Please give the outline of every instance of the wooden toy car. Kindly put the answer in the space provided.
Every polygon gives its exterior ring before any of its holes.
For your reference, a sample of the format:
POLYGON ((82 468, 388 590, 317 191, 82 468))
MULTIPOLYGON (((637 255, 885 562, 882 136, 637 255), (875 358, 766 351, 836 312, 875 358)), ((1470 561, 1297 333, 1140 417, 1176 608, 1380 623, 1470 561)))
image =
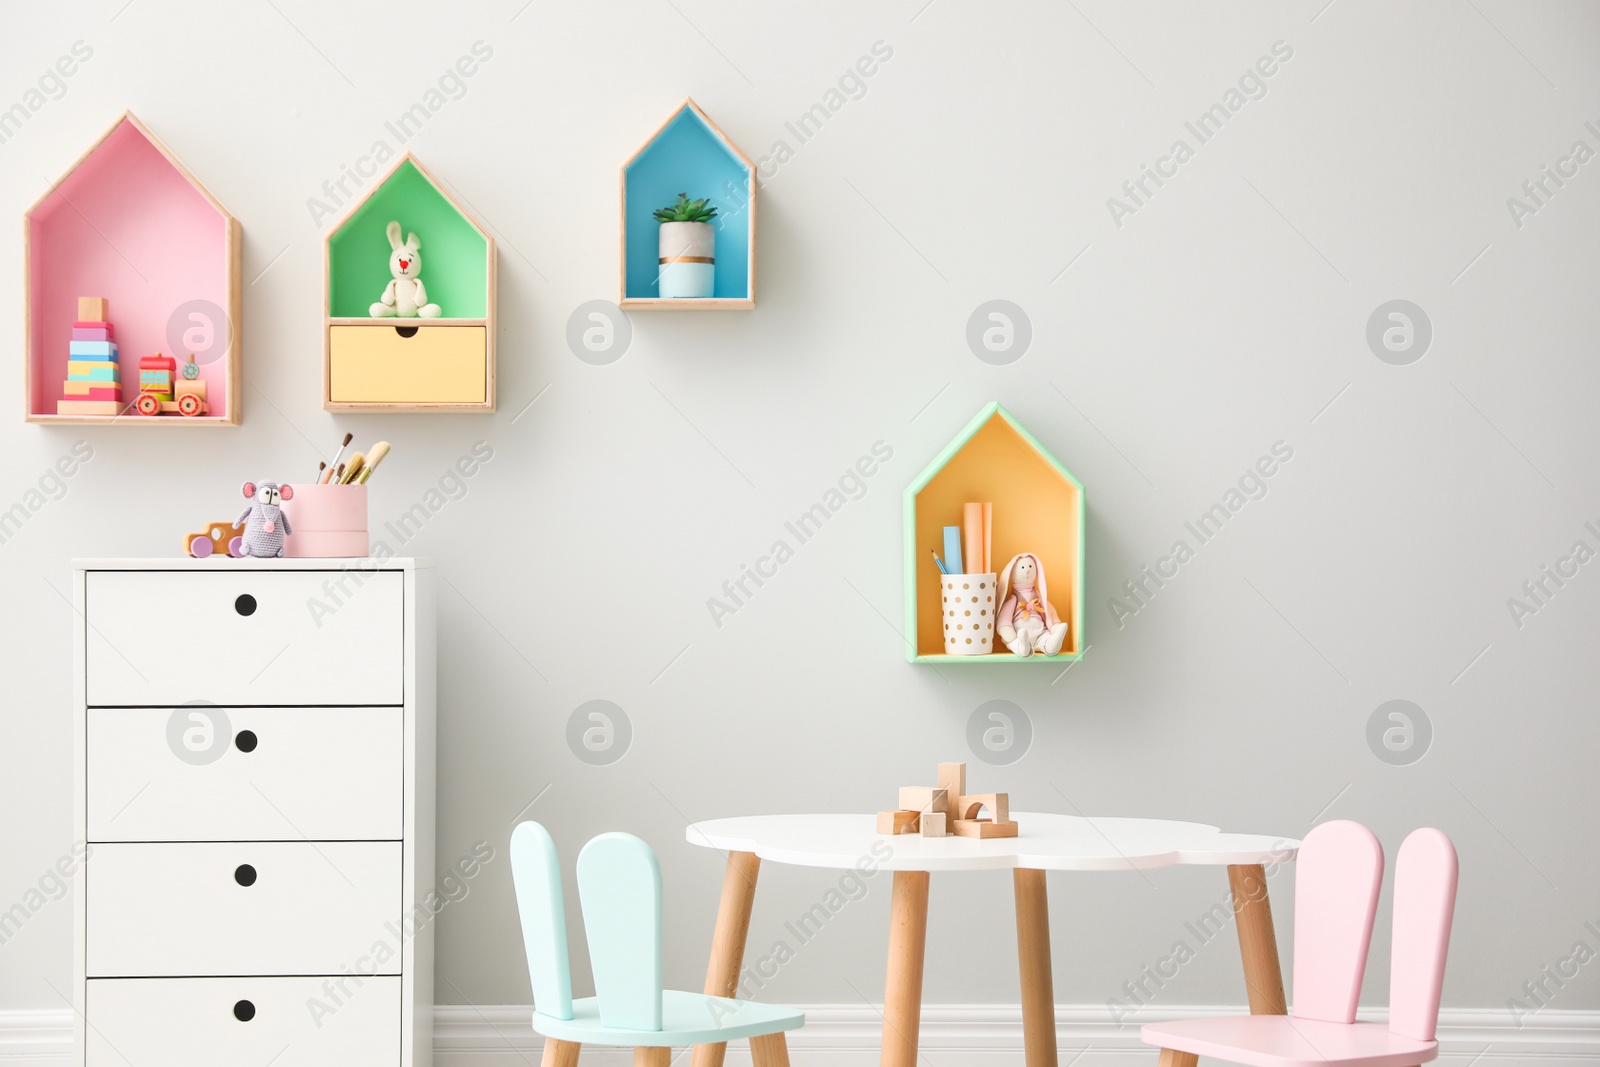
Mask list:
POLYGON ((174 399, 170 401, 164 400, 156 392, 141 392, 135 403, 135 408, 139 414, 149 416, 175 411, 184 416, 190 417, 206 414, 209 408, 206 398, 206 383, 202 380, 181 380, 173 383, 174 399))
POLYGON ((184 548, 188 555, 197 558, 206 558, 220 550, 225 550, 228 556, 238 558, 243 556, 242 545, 244 526, 225 522, 212 522, 203 532, 186 534, 183 540, 184 548))

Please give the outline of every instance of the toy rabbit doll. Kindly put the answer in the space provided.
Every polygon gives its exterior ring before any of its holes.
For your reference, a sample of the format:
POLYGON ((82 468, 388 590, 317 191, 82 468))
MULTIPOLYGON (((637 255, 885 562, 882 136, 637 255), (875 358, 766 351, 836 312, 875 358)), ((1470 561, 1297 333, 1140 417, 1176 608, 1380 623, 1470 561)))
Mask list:
POLYGON ((441 307, 437 304, 428 302, 425 288, 420 276, 421 265, 420 240, 414 232, 401 241, 401 228, 398 221, 390 221, 385 231, 392 249, 389 266, 392 276, 379 301, 370 306, 369 312, 372 317, 432 318, 441 316, 441 307))
POLYGON ((1049 601, 1042 563, 1032 553, 1019 553, 1008 563, 999 578, 1000 607, 996 617, 996 632, 1008 648, 1020 658, 1028 658, 1036 651, 1051 657, 1062 650, 1068 631, 1068 624, 1062 621, 1049 601))

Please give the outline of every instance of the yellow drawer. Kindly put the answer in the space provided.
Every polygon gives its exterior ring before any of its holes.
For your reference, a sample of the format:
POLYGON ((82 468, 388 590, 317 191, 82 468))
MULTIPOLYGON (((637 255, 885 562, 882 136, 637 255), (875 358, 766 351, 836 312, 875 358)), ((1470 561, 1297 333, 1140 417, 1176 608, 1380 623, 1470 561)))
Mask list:
POLYGON ((392 324, 334 325, 329 327, 329 400, 338 403, 447 403, 480 404, 486 401, 487 335, 485 326, 421 325, 410 338, 402 335, 392 324))

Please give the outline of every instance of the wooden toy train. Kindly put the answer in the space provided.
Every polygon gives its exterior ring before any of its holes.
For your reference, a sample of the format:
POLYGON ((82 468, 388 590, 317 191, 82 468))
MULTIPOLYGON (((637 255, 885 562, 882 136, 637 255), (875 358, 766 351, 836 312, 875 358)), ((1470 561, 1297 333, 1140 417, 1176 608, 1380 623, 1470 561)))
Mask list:
POLYGON ((184 364, 180 378, 174 378, 175 359, 159 354, 140 358, 139 394, 134 406, 139 415, 152 416, 175 411, 183 416, 192 417, 206 414, 209 408, 207 400, 207 383, 199 378, 199 367, 192 354, 184 364))

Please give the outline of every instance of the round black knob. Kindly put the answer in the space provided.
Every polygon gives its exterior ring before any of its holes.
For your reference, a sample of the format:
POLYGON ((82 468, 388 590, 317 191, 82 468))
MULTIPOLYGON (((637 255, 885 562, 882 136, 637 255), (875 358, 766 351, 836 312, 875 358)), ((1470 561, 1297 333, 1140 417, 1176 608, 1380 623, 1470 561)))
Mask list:
POLYGON ((257 878, 257 872, 251 864, 240 864, 234 872, 234 879, 241 886, 248 887, 254 884, 257 878))
POLYGON ((236 612, 242 616, 250 616, 256 611, 257 605, 256 599, 251 594, 241 594, 235 600, 234 605, 236 612))
POLYGON ((253 751, 257 747, 258 741, 257 735, 253 731, 247 730, 242 730, 235 736, 235 744, 240 751, 248 753, 253 751))
POLYGON ((233 1014, 238 1021, 245 1022, 251 1021, 254 1017, 256 1013, 256 1009, 252 1002, 242 998, 233 1005, 233 1014))

